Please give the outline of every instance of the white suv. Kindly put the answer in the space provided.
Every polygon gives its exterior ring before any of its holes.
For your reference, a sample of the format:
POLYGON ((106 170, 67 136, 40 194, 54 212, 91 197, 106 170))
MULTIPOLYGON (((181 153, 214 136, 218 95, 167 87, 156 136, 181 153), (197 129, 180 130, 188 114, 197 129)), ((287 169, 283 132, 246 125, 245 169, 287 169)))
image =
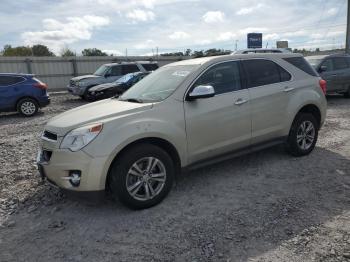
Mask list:
POLYGON ((183 168, 196 167, 237 155, 281 143, 285 143, 288 150, 292 155, 301 156, 309 154, 313 149, 317 140, 318 132, 324 122, 326 113, 325 83, 305 60, 302 56, 294 54, 244 54, 186 60, 164 66, 139 82, 120 97, 101 101, 73 109, 55 117, 48 122, 42 135, 42 144, 38 156, 38 164, 41 175, 50 182, 62 188, 75 191, 102 191, 107 189, 129 207, 136 208, 147 208, 160 202, 168 193, 172 186, 175 175, 183 168))

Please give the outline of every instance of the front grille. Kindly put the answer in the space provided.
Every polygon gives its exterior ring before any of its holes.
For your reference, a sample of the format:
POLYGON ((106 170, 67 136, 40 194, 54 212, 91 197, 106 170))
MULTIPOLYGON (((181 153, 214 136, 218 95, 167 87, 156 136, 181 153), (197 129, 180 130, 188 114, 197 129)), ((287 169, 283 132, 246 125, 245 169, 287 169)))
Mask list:
POLYGON ((53 133, 49 131, 45 130, 42 136, 43 139, 54 141, 57 141, 57 134, 53 133))

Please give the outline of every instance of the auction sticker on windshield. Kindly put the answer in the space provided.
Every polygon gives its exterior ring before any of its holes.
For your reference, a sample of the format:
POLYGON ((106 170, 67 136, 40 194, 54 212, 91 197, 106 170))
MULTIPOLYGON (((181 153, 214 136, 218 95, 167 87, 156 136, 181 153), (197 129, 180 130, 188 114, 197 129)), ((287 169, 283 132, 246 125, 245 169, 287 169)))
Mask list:
POLYGON ((191 72, 189 71, 176 71, 171 75, 185 77, 191 72))

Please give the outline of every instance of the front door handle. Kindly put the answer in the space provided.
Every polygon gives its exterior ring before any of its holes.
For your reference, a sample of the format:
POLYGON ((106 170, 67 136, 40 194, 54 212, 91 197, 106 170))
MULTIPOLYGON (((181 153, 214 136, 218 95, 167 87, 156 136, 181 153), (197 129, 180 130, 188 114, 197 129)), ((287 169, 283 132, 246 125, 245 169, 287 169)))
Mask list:
POLYGON ((236 100, 234 104, 237 105, 241 105, 249 101, 241 98, 240 98, 236 100))
POLYGON ((296 88, 290 87, 285 87, 283 91, 285 92, 289 92, 295 89, 296 88))

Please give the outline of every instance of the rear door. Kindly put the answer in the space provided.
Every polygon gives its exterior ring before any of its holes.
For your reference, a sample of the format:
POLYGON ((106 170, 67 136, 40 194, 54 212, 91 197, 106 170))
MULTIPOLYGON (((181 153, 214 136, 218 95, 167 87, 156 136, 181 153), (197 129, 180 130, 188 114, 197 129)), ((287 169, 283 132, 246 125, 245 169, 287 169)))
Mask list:
POLYGON ((20 98, 21 90, 21 86, 19 85, 20 83, 25 81, 26 80, 22 77, 18 76, 0 76, 0 108, 3 109, 14 109, 16 101, 20 98))
POLYGON ((189 159, 190 162, 195 162, 210 157, 217 156, 224 153, 248 146, 250 142, 251 134, 251 123, 248 91, 242 87, 241 81, 239 60, 221 63, 214 65, 208 69, 195 81, 190 90, 199 85, 210 85, 214 87, 216 93, 214 97, 203 99, 199 99, 192 101, 185 101, 184 106, 189 159))
POLYGON ((283 68, 273 61, 266 59, 251 59, 242 61, 243 67, 247 77, 247 86, 249 91, 252 120, 252 138, 251 143, 254 144, 271 140, 280 137, 284 128, 284 124, 286 116, 286 107, 290 93, 293 89, 289 86, 289 82, 291 79, 291 75, 283 68))

